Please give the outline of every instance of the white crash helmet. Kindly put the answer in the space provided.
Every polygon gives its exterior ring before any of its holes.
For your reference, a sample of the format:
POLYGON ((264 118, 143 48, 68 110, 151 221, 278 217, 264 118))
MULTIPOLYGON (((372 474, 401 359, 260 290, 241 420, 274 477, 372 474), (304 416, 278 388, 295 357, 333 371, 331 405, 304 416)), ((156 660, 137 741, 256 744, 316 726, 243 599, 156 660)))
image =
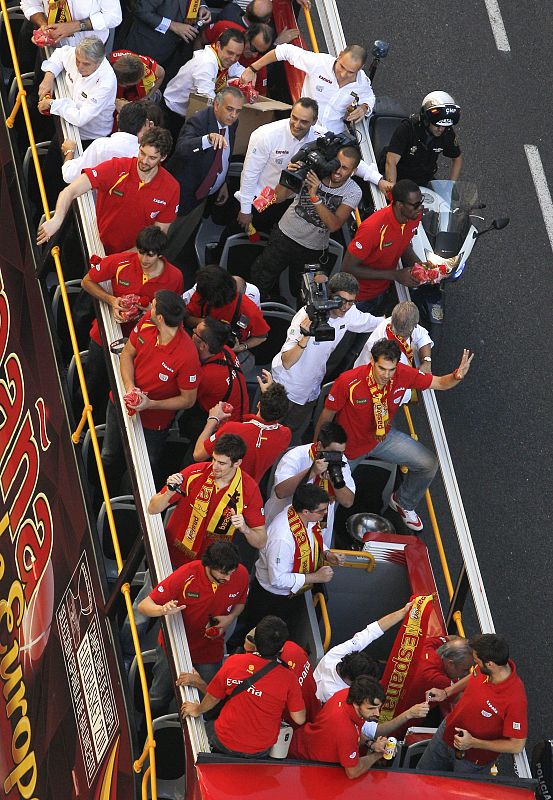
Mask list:
POLYGON ((444 91, 434 91, 425 96, 422 102, 420 113, 420 121, 427 127, 430 123, 440 127, 450 127, 455 125, 459 122, 461 109, 452 96, 444 91))

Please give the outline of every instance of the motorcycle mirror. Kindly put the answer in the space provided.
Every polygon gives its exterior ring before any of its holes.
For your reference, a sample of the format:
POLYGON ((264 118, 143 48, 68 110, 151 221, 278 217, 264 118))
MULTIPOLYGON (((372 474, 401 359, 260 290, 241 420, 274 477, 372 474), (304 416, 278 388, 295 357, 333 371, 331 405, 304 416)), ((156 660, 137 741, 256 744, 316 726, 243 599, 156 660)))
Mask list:
POLYGON ((373 45, 372 51, 372 55, 374 58, 381 59, 385 58, 388 54, 390 46, 389 43, 382 40, 376 40, 373 45))
POLYGON ((509 224, 510 220, 509 218, 499 218, 493 220, 489 227, 477 232, 474 236, 475 239, 478 238, 492 230, 500 230, 504 228, 509 224))

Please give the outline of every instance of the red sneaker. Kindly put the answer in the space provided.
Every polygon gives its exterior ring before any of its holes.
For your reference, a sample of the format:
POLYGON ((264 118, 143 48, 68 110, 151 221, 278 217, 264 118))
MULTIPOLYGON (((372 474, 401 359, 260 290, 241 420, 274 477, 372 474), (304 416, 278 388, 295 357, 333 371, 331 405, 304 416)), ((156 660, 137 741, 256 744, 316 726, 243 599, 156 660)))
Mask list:
POLYGON ((390 496, 389 506, 400 515, 405 525, 412 530, 419 532, 423 530, 423 525, 422 521, 418 515, 414 510, 408 510, 401 507, 397 502, 395 498, 395 492, 390 496))

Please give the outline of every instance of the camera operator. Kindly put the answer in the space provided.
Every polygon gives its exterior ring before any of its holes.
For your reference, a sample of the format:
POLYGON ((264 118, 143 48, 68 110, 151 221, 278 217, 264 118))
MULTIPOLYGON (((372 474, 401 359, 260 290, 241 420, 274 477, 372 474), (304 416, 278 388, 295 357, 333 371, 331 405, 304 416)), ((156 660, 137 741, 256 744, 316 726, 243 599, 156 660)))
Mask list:
MULTIPOLYGON (((301 280, 304 264, 318 262, 322 265, 327 264, 330 234, 339 230, 359 203, 362 195, 361 190, 351 177, 362 158, 357 147, 346 145, 338 150, 336 159, 339 164, 331 174, 321 180, 313 169, 309 170, 303 183, 292 204, 272 231, 267 245, 252 267, 252 273, 260 290, 262 301, 270 299, 271 290, 277 288, 280 275, 288 266, 290 291, 296 298, 300 298, 301 280)), ((276 191, 278 201, 292 196, 293 192, 279 185, 276 191)), ((300 164, 291 162, 287 170, 293 171, 300 168, 300 164)))
POLYGON ((282 510, 290 505, 294 493, 299 484, 310 483, 319 486, 327 492, 329 497, 326 525, 321 523, 323 540, 326 548, 331 548, 336 503, 348 508, 352 506, 355 498, 355 485, 348 462, 343 456, 347 442, 347 433, 337 422, 322 426, 316 442, 295 447, 287 451, 281 459, 276 470, 273 488, 265 507, 265 518, 268 525, 282 510))
POLYGON ((329 311, 327 323, 335 330, 335 337, 333 341, 316 342, 314 337, 303 334, 301 329, 310 331, 312 323, 307 314, 306 306, 302 307, 293 318, 285 343, 272 362, 272 372, 274 379, 285 387, 290 403, 290 410, 282 421, 292 430, 292 444, 301 444, 301 438, 309 423, 327 367, 327 361, 348 330, 357 333, 367 333, 372 331, 383 321, 383 317, 376 317, 369 313, 360 312, 354 304, 360 285, 355 277, 347 273, 338 272, 328 282, 328 296, 333 299, 342 299, 342 307, 329 311))

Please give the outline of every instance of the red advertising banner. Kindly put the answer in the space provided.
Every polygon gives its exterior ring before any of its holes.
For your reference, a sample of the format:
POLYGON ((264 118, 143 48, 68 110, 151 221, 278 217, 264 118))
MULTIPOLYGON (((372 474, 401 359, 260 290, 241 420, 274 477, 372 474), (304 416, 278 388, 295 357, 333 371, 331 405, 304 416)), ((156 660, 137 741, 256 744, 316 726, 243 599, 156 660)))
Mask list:
POLYGON ((36 279, 24 212, 5 125, 0 126, 0 217, 2 221, 0 256, 0 798, 47 800, 134 798, 131 748, 122 685, 106 622, 102 615, 102 592, 66 416, 40 287, 36 279))

